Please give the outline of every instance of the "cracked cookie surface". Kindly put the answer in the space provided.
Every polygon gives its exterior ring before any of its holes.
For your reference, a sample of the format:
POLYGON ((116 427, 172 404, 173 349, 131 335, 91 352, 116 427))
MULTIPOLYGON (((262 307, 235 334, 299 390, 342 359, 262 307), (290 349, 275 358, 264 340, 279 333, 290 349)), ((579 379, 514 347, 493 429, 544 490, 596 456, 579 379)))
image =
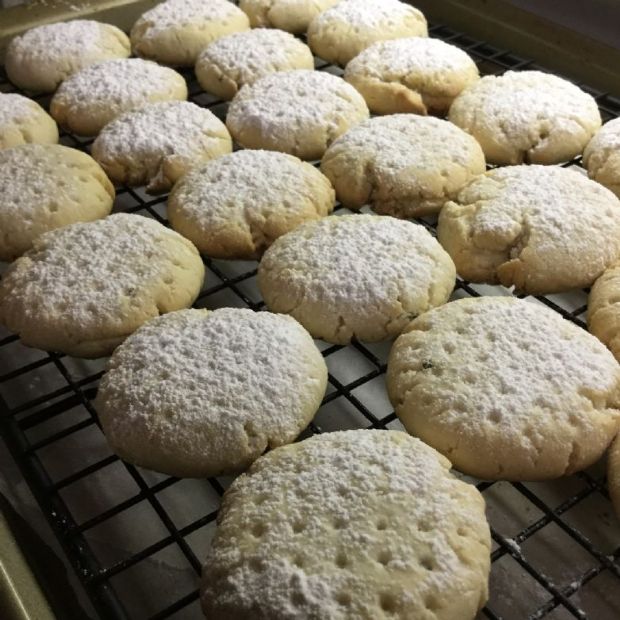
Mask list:
POLYGON ((405 218, 435 213, 469 181, 486 170, 483 151, 475 139, 451 123, 439 119, 408 114, 395 114, 371 119, 351 129, 328 148, 321 162, 321 170, 333 183, 338 198, 344 206, 356 211, 367 203, 377 213, 405 218))
POLYGON ((585 148, 583 156, 583 164, 587 171, 590 178, 602 184, 620 197, 620 119, 616 118, 606 123, 594 136, 585 148))
POLYGON ((553 166, 520 165, 492 170, 474 180, 459 193, 455 201, 448 202, 441 211, 438 224, 438 239, 454 260, 459 275, 471 282, 499 283, 532 294, 548 294, 588 286, 620 255, 620 202, 612 192, 575 171, 553 166))
POLYGON ((0 322, 19 336, 24 344, 50 351, 58 351, 80 357, 99 357, 110 354, 124 339, 146 321, 161 314, 190 306, 199 293, 204 277, 204 267, 196 248, 185 238, 152 219, 136 215, 118 213, 93 222, 72 224, 43 234, 35 239, 31 249, 11 264, 0 283, 0 322))
POLYGON ((151 103, 141 109, 125 113, 107 124, 92 144, 92 156, 116 183, 132 186, 146 185, 146 191, 150 193, 161 193, 169 190, 173 184, 191 168, 203 162, 232 152, 232 140, 225 126, 213 113, 190 102, 181 101, 151 103))
POLYGON ((234 34, 221 38, 204 49, 198 58, 195 69, 198 81, 205 90, 225 99, 231 99, 243 85, 252 83, 270 73, 300 69, 314 70, 314 59, 311 51, 304 43, 289 33, 278 30, 262 28, 234 34))
POLYGON ((229 259, 258 259, 274 240, 305 222, 327 216, 334 208, 335 194, 329 180, 310 164, 284 153, 256 150, 241 150, 194 169, 178 182, 169 196, 167 210, 172 227, 194 243, 200 251, 214 258, 229 259))
POLYGON ((455 97, 467 87, 479 79, 479 72, 472 58, 461 49, 437 39, 422 37, 409 37, 377 42, 364 50, 348 63, 343 77, 363 95, 371 111, 377 114, 412 113, 445 115, 455 97))
POLYGON ((411 319, 433 307, 445 303, 453 290, 455 279, 455 268, 450 258, 426 229, 420 225, 386 216, 362 215, 329 216, 303 225, 276 240, 266 252, 259 266, 258 284, 267 305, 272 311, 292 314, 314 337, 345 345, 353 338, 368 341, 385 340, 398 335, 411 319))
POLYGON ((131 28, 130 36, 132 48, 136 55, 163 63, 178 66, 190 66, 195 63, 200 52, 209 44, 221 37, 236 32, 248 30, 250 26, 248 16, 233 3, 226 0, 166 0, 141 15, 131 28))
POLYGON ((449 120, 473 135, 483 148, 487 161, 494 164, 510 164, 529 163, 548 164, 561 163, 581 154, 591 137, 601 125, 601 116, 594 98, 572 83, 557 76, 536 71, 509 71, 500 76, 487 75, 461 93, 453 102, 449 112, 449 120))
POLYGON ((342 0, 333 7, 321 13, 310 22, 307 33, 308 43, 315 54, 328 62, 344 66, 358 54, 377 41, 416 36, 426 37, 428 33, 427 22, 422 12, 407 3, 396 0, 342 0))
POLYGON ((125 341, 114 353, 99 387, 96 408, 108 441, 117 454, 134 464, 181 477, 205 477, 242 471, 266 450, 293 441, 311 420, 319 407, 326 388, 327 370, 324 360, 309 334, 291 317, 235 308, 226 308, 213 311, 191 309, 171 313, 148 322, 125 341))
POLYGON ((247 473, 236 479, 224 496, 215 537, 203 569, 202 604, 206 617, 230 620, 310 620, 386 620, 395 618, 449 620, 472 620, 488 597, 490 535, 484 512, 484 500, 475 487, 457 479, 449 472, 450 463, 432 448, 399 431, 355 430, 325 433, 283 448, 278 448, 259 458, 247 473))
POLYGON ((558 477, 584 469, 600 458, 617 432, 620 421, 620 368, 610 352, 593 336, 542 305, 507 297, 483 297, 455 301, 429 312, 412 322, 394 344, 388 363, 387 380, 388 392, 397 414, 407 429, 446 456, 462 472, 484 479, 538 480, 558 477))
POLYGON ((233 138, 245 148, 274 150, 291 154, 305 160, 319 159, 334 140, 354 126, 367 119, 369 112, 363 97, 349 84, 339 77, 328 73, 311 70, 295 70, 269 74, 253 83, 242 87, 232 101, 227 113, 226 124, 233 138))
POLYGON ((305 34, 312 19, 324 11, 338 3, 341 0, 239 0, 239 7, 248 15, 252 28, 276 28, 296 35, 305 34))

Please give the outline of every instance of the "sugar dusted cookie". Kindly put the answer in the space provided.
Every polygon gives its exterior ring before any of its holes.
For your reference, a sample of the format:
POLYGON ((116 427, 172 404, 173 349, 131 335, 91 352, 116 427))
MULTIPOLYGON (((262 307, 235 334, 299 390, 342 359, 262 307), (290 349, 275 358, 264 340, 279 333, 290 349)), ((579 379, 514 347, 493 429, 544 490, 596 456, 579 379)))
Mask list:
POLYGON ((130 35, 133 50, 139 56, 167 64, 184 66, 193 65, 202 49, 220 37, 233 33, 249 29, 249 20, 245 13, 228 0, 166 0, 146 12, 133 25, 130 35))
POLYGON ((522 165, 495 169, 475 179, 459 193, 455 200, 446 204, 439 215, 438 238, 455 262, 459 275, 472 282, 499 283, 532 294, 544 294, 590 286, 603 271, 620 257, 620 201, 608 190, 575 171, 553 166, 522 165))
POLYGON ((0 149, 31 143, 54 144, 58 142, 59 136, 56 123, 45 111, 40 105, 24 96, 17 94, 0 93, 0 149))
POLYGON ((589 330, 609 348, 616 358, 620 361, 620 264, 616 263, 607 268, 595 282, 591 289, 588 301, 588 320, 589 330))
POLYGON ((248 15, 252 28, 267 27, 277 28, 295 34, 304 34, 313 18, 322 12, 335 5, 339 0, 240 0, 239 7, 248 15))
POLYGON ((234 34, 219 39, 205 48, 198 57, 195 69, 198 81, 205 90, 225 99, 231 99, 244 84, 250 84, 270 73, 300 69, 314 70, 314 59, 311 51, 304 43, 290 34, 279 30, 259 28, 234 34))
POLYGON ((509 297, 484 297, 456 301, 429 312, 412 322, 394 344, 388 364, 387 380, 388 392, 397 414, 408 430, 449 458, 459 471, 484 479, 539 480, 559 477, 584 469, 600 458, 617 432, 620 421, 620 366, 602 344, 589 334, 545 306, 509 297))
POLYGON ((116 214, 98 221, 72 224, 43 234, 34 241, 32 249, 12 263, 0 283, 0 323, 20 336, 24 344, 46 350, 63 352, 73 356, 94 358, 110 354, 114 348, 146 321, 160 314, 187 307, 194 301, 200 290, 204 275, 204 266, 196 249, 189 241, 155 221, 138 215, 116 214))
POLYGON ((61 84, 51 102, 50 111, 57 122, 78 135, 95 135, 108 123, 124 112, 135 110, 157 101, 187 100, 187 88, 184 78, 173 70, 142 59, 132 58, 102 62, 75 73, 61 84))
POLYGON ((5 58, 5 69, 10 80, 21 89, 36 92, 53 92, 62 81, 74 73, 95 63, 117 58, 127 58, 130 54, 130 45, 128 37, 115 26, 91 20, 75 20, 64 22, 44 25, 30 29, 22 35, 14 38, 7 47, 5 58))
POLYGON ((584 150, 583 163, 588 172, 589 177, 605 186, 620 197, 620 119, 616 119, 610 121, 597 131, 584 150))
POLYGON ((167 192, 175 182, 192 167, 232 151, 232 140, 224 124, 210 111, 187 101, 174 101, 149 104, 141 109, 123 114, 106 125, 93 143, 92 154, 115 182, 131 186, 146 185, 149 193, 167 192))
POLYGON ((372 215, 347 215, 330 217, 304 224, 276 240, 266 252, 259 266, 258 283, 268 308, 273 311, 292 314, 314 337, 344 345, 354 338, 367 341, 378 341, 395 337, 416 316, 447 301, 455 284, 455 268, 449 257, 425 228, 407 221, 372 215))
POLYGON ((0 150, 0 260, 11 260, 27 251, 40 234, 78 221, 89 221, 105 217, 111 211, 115 195, 114 187, 98 164, 88 155, 80 151, 59 145, 28 144, 0 150))
POLYGON ((582 152, 590 139, 601 125, 601 117, 595 99, 572 83, 557 76, 536 71, 509 71, 500 76, 487 75, 464 91, 454 100, 449 113, 449 120, 473 135, 480 143, 489 162, 496 164, 513 164, 526 163, 553 164, 569 160, 582 152))
POLYGON ((226 123, 234 139, 246 148, 274 150, 291 154, 303 159, 311 160, 320 158, 332 141, 352 127, 368 118, 369 112, 364 100, 355 89, 339 77, 323 72, 304 70, 272 73, 241 89, 229 107, 226 123))
POLYGON ((616 513, 620 519, 620 434, 613 442, 608 457, 608 473, 607 473, 609 493, 616 513))
POLYGON ((375 118, 358 125, 332 143, 323 156, 320 169, 334 185, 338 198, 344 206, 356 210, 368 203, 378 213, 402 217, 418 216, 438 212, 447 200, 452 199, 467 182, 485 171, 485 160, 480 146, 472 137, 449 122, 430 117, 423 117, 411 114, 399 114, 375 118))
POLYGON ((314 166, 284 153, 256 150, 241 150, 194 169, 176 184, 168 200, 168 217, 173 228, 193 242, 200 251, 214 258, 231 259, 256 259, 276 239, 304 222, 328 215, 334 207, 335 195, 330 183, 314 166))
POLYGON ((256 313, 248 309, 225 308, 213 311, 191 309, 168 314, 147 323, 126 340, 113 354, 99 389, 96 407, 102 427, 113 450, 122 458, 138 465, 180 477, 205 477, 242 471, 266 450, 292 442, 313 418, 325 393, 327 374, 325 362, 309 334, 291 317, 264 312, 256 313))
POLYGON ((488 598, 490 535, 484 512, 484 500, 475 487, 455 478, 449 471, 450 462, 418 440, 396 431, 355 430, 326 433, 274 450, 260 457, 247 473, 236 479, 224 496, 215 536, 203 568, 202 607, 206 617, 233 620, 252 618, 331 619, 435 618, 445 620, 472 620, 488 598))
POLYGON ((307 34, 309 44, 314 53, 329 62, 344 66, 364 49, 379 41, 416 36, 427 36, 428 32, 426 20, 421 12, 409 4, 395 0, 342 0, 333 7, 321 13, 310 22, 307 34))
POLYGON ((377 42, 364 50, 347 64, 343 78, 353 85, 363 96, 372 112, 379 114, 407 113, 445 115, 454 98, 479 79, 478 69, 469 55, 457 47, 436 39, 421 37, 410 37, 377 42))

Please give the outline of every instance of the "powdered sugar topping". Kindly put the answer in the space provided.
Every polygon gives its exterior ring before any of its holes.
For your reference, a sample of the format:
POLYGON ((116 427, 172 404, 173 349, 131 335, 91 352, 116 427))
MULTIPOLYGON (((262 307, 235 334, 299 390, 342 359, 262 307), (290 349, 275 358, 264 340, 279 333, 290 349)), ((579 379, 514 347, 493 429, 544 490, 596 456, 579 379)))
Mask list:
POLYGON ((72 21, 49 24, 30 29, 25 33, 12 41, 8 53, 25 56, 43 61, 52 58, 75 58, 76 63, 85 64, 83 59, 113 50, 108 48, 129 49, 128 41, 121 31, 111 25, 91 20, 72 20, 72 21))
POLYGON ((12 93, 0 93, 0 130, 4 127, 21 124, 32 119, 36 116, 39 111, 44 112, 35 102, 21 95, 12 93))
POLYGON ((137 321, 138 314, 144 322, 144 312, 158 315, 158 309, 165 310, 170 300, 167 295, 177 273, 195 263, 201 267, 199 256, 194 247, 181 236, 153 220, 141 216, 126 214, 116 214, 94 222, 73 224, 41 235, 34 243, 32 250, 12 264, 1 283, 5 307, 0 309, 18 315, 20 324, 27 325, 42 316, 53 317, 77 339, 86 334, 92 337, 93 328, 127 329, 126 321, 137 321))
POLYGON ((113 355, 100 389, 99 408, 104 414, 104 429, 114 442, 124 445, 138 444, 143 436, 157 434, 156 444, 168 453, 177 451, 180 462, 193 461, 197 468, 202 463, 228 463, 232 469, 248 464, 266 449, 292 441, 307 424, 318 407, 324 392, 326 369, 320 353, 305 330, 291 317, 242 309, 225 308, 214 311, 190 310, 171 313, 148 323, 132 335, 113 355))
POLYGON ((156 36, 171 28, 209 22, 225 25, 227 20, 237 14, 242 14, 241 10, 235 5, 227 0, 166 0, 143 14, 133 27, 143 27, 144 29, 140 36, 144 39, 156 36))
POLYGON ((309 48, 291 34, 280 30, 259 28, 252 30, 236 33, 223 37, 206 47, 199 57, 197 64, 197 71, 201 65, 215 65, 226 75, 235 80, 239 87, 244 84, 251 83, 257 79, 271 72, 295 69, 294 61, 298 62, 301 56, 311 67, 314 62, 309 48))
POLYGON ((342 0, 335 6, 320 14, 313 20, 312 27, 317 28, 325 27, 336 22, 343 22, 353 27, 372 28, 395 26, 405 18, 413 19, 425 24, 424 16, 419 10, 408 4, 395 0, 342 0))
POLYGON ((420 441, 398 432, 358 430, 325 434, 272 452, 258 460, 248 473, 235 481, 225 498, 218 529, 204 568, 202 602, 207 615, 234 608, 241 616, 253 610, 263 617, 311 618, 384 617, 386 608, 405 617, 417 617, 432 597, 452 599, 458 591, 463 591, 462 608, 476 608, 484 597, 489 545, 488 527, 483 516, 483 503, 476 490, 450 476, 447 462, 420 441), (468 563, 461 561, 462 545, 469 545, 468 563))
POLYGON ((436 79, 446 72, 455 72, 476 71, 475 64, 467 53, 456 47, 438 39, 418 37, 403 38, 377 42, 363 51, 346 66, 345 76, 359 73, 383 79, 405 80, 411 72, 419 73, 429 80, 436 79))

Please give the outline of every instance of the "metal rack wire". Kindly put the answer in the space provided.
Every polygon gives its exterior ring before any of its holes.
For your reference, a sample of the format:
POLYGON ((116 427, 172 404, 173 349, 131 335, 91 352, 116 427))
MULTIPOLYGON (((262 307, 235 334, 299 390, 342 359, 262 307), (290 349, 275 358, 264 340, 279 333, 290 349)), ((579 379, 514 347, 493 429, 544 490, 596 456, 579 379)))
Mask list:
MULTIPOLYGON (((217 514, 217 503, 229 481, 224 478, 190 482, 150 473, 122 462, 108 450, 92 404, 103 367, 101 362, 86 362, 22 347, 16 337, 0 331, 0 431, 99 615, 106 619, 200 618, 197 578, 217 514), (147 579, 139 572, 149 561, 156 566, 160 555, 174 553, 174 567, 186 575, 184 591, 175 579, 173 588, 166 588, 161 574, 147 579), (154 530, 156 535, 125 548, 112 539, 103 545, 91 533, 117 520, 116 536, 128 528, 154 530), (97 493, 96 511, 84 509, 84 496, 89 500, 97 493), (117 483, 120 475, 124 481, 122 493, 117 483), (135 589, 143 594, 136 604, 135 589)), ((481 618, 587 618, 603 620, 620 617, 620 538, 600 471, 596 468, 553 483, 476 482, 488 503, 493 542, 490 602, 481 613, 481 618)), ((399 428, 399 423, 387 400, 382 383, 389 344, 345 346, 321 345, 330 370, 328 392, 316 419, 303 436, 342 427, 399 428)), ((195 305, 213 308, 231 304, 259 310, 264 306, 255 286, 256 263, 229 263, 204 258, 207 271, 206 285, 195 305)), ((540 68, 529 60, 439 25, 431 26, 430 35, 464 48, 476 61, 482 73, 500 73, 508 69, 540 68)), ((115 210, 141 213, 165 223, 165 197, 150 197, 137 189, 119 188, 115 210)), ((584 328, 586 294, 581 291, 565 296, 555 295, 535 298, 584 328)), ((202 92, 190 72, 186 72, 191 99, 223 118, 227 105, 202 92)), ((620 100, 580 85, 596 98, 605 120, 620 115, 620 100)), ((454 297, 508 293, 495 287, 472 285, 459 279, 454 297)), ((92 141, 64 133, 60 142, 87 151, 92 141)), ((15 90, 0 71, 0 91, 15 90)), ((338 69, 320 63, 317 68, 339 73, 338 69)), ((433 219, 419 221, 434 232, 433 219)), ((580 166, 579 157, 566 166, 580 166)))

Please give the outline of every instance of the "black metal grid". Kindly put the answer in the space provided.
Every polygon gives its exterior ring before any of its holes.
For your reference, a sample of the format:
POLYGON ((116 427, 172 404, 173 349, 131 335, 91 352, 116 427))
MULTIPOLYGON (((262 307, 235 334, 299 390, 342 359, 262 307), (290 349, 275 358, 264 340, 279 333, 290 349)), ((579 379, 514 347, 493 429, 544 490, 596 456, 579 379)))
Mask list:
MULTIPOLYGON (((218 507, 212 505, 191 518, 178 517, 185 507, 174 504, 191 493, 182 491, 186 481, 150 473, 122 462, 107 449, 92 403, 103 366, 21 347, 16 337, 0 331, 0 420, 2 435, 101 618, 200 618, 197 586, 201 559, 213 529, 218 507), (160 534, 137 550, 115 554, 89 540, 89 532, 146 506, 160 534), (165 601, 160 600, 161 580, 137 578, 143 591, 143 606, 129 605, 127 588, 122 587, 129 574, 163 552, 174 550, 192 575, 185 590, 175 589, 165 601), (76 501, 90 485, 106 494, 106 507, 83 517, 76 501), (80 464, 59 474, 55 470, 64 442, 75 439, 77 447, 70 453, 80 464), (111 469, 133 482, 133 491, 116 496, 111 469), (91 443, 80 452, 80 434, 89 431, 91 443), (180 489, 171 505, 167 492, 180 489), (20 392, 24 399, 13 404, 15 392, 20 392)), ((602 473, 590 470, 553 483, 476 482, 487 501, 494 545, 492 553, 491 599, 480 615, 484 618, 588 618, 602 620, 620 617, 620 532, 617 537, 602 473), (573 560, 563 553, 570 546, 573 560), (561 575, 566 567, 570 577, 561 575)), ((347 365, 340 362, 344 347, 322 344, 322 351, 330 368, 328 392, 316 419, 303 436, 338 427, 395 428, 399 424, 379 384, 386 369, 387 345, 353 344, 346 348, 347 365)), ((228 263, 204 258, 207 271, 206 285, 195 305, 206 306, 237 305, 257 310, 264 307, 254 283, 256 263, 228 263)), ((430 35, 464 48, 476 61, 482 73, 500 73, 508 69, 543 69, 529 60, 439 25, 431 26, 430 35)), ((165 223, 165 197, 149 197, 140 190, 119 187, 115 209, 140 213, 165 223)), ((584 328, 585 292, 569 296, 549 296, 536 299, 584 328)), ((186 72, 192 101, 207 107, 223 119, 227 105, 202 92, 190 72, 186 72)), ((206 495, 216 505, 228 482, 224 478, 195 482, 192 501, 206 495)), ((620 100, 579 84, 596 98, 605 120, 620 115, 620 100)), ((459 280, 453 298, 498 292, 459 280)), ((60 142, 87 151, 92 141, 63 133, 60 142)), ((15 91, 0 69, 0 91, 15 91)), ((419 222, 434 232, 434 220, 427 218, 419 222)), ((338 69, 319 62, 317 68, 339 73, 338 69)), ((580 165, 580 157, 565 165, 580 165)), ((138 530, 144 523, 133 521, 138 530)), ((38 98, 46 106, 47 97, 38 98)))

